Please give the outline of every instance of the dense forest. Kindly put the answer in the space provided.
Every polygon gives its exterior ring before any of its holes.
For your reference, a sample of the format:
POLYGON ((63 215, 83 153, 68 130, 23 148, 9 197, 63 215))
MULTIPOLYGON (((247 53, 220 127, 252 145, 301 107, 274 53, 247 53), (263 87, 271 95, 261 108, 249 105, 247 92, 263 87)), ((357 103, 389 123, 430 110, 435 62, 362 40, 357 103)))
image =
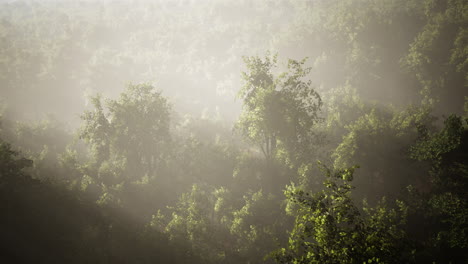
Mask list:
POLYGON ((0 263, 224 263, 468 263, 468 2, 461 0, 247 0, 114 1, 2 0, 0 6, 0 263))

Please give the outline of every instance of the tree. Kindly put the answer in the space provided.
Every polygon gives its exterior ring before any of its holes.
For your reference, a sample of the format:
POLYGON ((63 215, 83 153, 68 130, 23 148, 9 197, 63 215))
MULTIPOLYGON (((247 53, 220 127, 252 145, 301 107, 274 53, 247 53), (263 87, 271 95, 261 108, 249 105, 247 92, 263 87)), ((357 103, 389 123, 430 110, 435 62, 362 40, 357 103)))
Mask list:
POLYGON ((420 139, 411 149, 411 158, 424 162, 429 165, 429 170, 423 183, 418 186, 409 186, 410 194, 407 198, 411 204, 412 210, 410 215, 412 236, 418 239, 420 246, 425 249, 419 254, 422 262, 443 262, 462 263, 468 260, 467 250, 468 246, 468 200, 466 194, 468 186, 468 118, 464 119, 455 115, 451 115, 445 121, 445 126, 439 131, 431 133, 424 127, 420 129, 420 139))
MULTIPOLYGON (((353 164, 365 164, 353 183, 362 191, 352 194, 356 197, 365 198, 372 204, 377 201, 383 196, 394 199, 409 185, 419 181, 421 174, 419 167, 407 154, 409 148, 417 138, 417 128, 423 126, 431 126, 434 118, 430 113, 430 108, 423 106, 418 107, 410 106, 401 110, 389 107, 364 105, 361 116, 343 126, 344 132, 332 155, 334 159, 334 168, 339 169, 347 168, 353 164)), ((338 129, 343 125, 337 124, 338 129)), ((341 116, 338 110, 336 115, 341 116)))
MULTIPOLYGON (((183 247, 190 246, 200 257, 206 263, 261 263, 265 255, 276 247, 280 239, 285 240, 284 232, 285 214, 276 209, 282 202, 271 195, 264 195, 261 190, 256 192, 250 191, 239 199, 228 189, 224 187, 216 188, 207 185, 201 186, 195 184, 189 192, 182 194, 174 207, 168 207, 168 212, 164 213, 159 210, 150 223, 151 226, 165 232, 169 237, 170 242, 177 247, 183 247)), ((267 263, 272 263, 270 259, 267 263)))
POLYGON ((0 139, 0 187, 13 183, 19 183, 26 178, 27 178, 22 170, 28 167, 32 166, 32 160, 27 159, 22 157, 18 157, 19 153, 13 150, 10 144, 7 143, 0 139))
POLYGON ((466 48, 468 41, 468 32, 466 28, 468 17, 466 10, 468 9, 468 2, 461 0, 443 0, 441 1, 423 1, 423 4, 418 7, 422 9, 422 19, 424 24, 410 45, 406 56, 401 59, 402 66, 416 77, 420 84, 421 90, 421 94, 425 96, 425 101, 430 101, 439 102, 435 106, 435 112, 447 114, 452 113, 460 114, 468 84, 468 52, 466 48))
POLYGON ((406 235, 402 228, 406 218, 407 206, 401 202, 397 202, 397 209, 390 209, 384 200, 375 208, 364 207, 364 214, 355 206, 351 198, 351 191, 353 187, 350 183, 353 178, 355 167, 338 171, 332 171, 323 166, 324 173, 327 178, 324 182, 325 189, 315 193, 311 193, 290 185, 285 192, 289 203, 289 212, 296 217, 294 227, 290 235, 288 247, 277 251, 271 255, 280 263, 406 263, 411 262, 411 252, 407 242, 406 235))
POLYGON ((238 125, 244 136, 259 146, 267 160, 273 159, 277 151, 278 143, 290 150, 295 150, 308 141, 312 126, 321 119, 318 115, 322 102, 320 96, 313 88, 310 80, 303 80, 312 69, 304 66, 306 59, 301 61, 289 60, 287 65, 288 71, 274 77, 273 71, 277 63, 277 55, 269 57, 268 55, 263 59, 256 57, 249 57, 243 58, 248 71, 242 73, 244 84, 238 95, 243 101, 243 110, 238 125))
POLYGON ((170 106, 165 97, 153 87, 145 84, 139 85, 129 85, 125 92, 121 94, 119 100, 107 100, 104 108, 100 96, 91 98, 94 110, 85 112, 82 116, 84 123, 79 136, 91 145, 97 162, 101 164, 106 161, 124 162, 123 171, 140 176, 154 176, 157 168, 163 164, 165 155, 167 155, 170 141, 170 106))

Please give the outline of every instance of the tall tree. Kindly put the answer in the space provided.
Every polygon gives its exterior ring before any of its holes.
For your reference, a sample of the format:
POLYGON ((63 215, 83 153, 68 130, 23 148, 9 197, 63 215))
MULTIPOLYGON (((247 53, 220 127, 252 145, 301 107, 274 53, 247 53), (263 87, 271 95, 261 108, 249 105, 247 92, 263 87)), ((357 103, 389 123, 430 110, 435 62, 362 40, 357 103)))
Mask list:
POLYGON ((94 107, 93 111, 86 111, 82 117, 84 123, 80 134, 83 139, 92 145, 96 159, 99 164, 109 159, 124 162, 124 171, 141 176, 154 176, 156 169, 164 162, 164 157, 168 152, 168 145, 170 141, 169 127, 170 123, 170 106, 165 97, 153 87, 149 85, 131 85, 123 92, 118 100, 107 100, 104 108, 99 96, 91 99, 94 107))
POLYGON ((311 67, 305 67, 306 58, 300 61, 288 60, 287 71, 276 75, 273 72, 277 66, 277 56, 268 54, 264 59, 257 57, 248 57, 244 58, 247 71, 242 73, 244 84, 237 96, 243 100, 243 110, 238 125, 244 136, 259 146, 267 161, 274 159, 279 147, 291 153, 298 151, 309 143, 313 125, 319 121, 319 111, 322 104, 321 98, 312 86, 311 81, 304 78, 311 72, 311 67))

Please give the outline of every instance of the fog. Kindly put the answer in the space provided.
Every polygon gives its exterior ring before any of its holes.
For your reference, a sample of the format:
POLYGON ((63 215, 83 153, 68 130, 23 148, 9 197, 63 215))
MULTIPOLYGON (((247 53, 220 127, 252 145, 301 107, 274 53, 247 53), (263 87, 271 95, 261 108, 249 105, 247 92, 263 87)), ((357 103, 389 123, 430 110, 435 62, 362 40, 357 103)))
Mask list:
POLYGON ((100 1, 0 0, 0 201, 5 218, 0 222, 8 232, 1 241, 1 250, 15 263, 154 263, 369 263, 456 263, 468 261, 467 219, 468 117, 468 5, 463 0, 220 0, 100 1))
POLYGON ((32 118, 42 118, 45 113, 51 113, 61 119, 75 124, 79 122, 78 115, 85 109, 88 95, 98 93, 115 98, 124 88, 127 83, 151 83, 170 97, 180 111, 198 116, 204 114, 210 116, 220 115, 232 122, 240 112, 240 102, 234 99, 240 84, 239 76, 242 66, 242 56, 262 54, 267 50, 276 50, 280 40, 291 27, 293 4, 232 1, 163 1, 159 2, 133 1, 106 2, 92 1, 46 1, 34 2, 12 1, 2 5, 2 54, 3 60, 2 97, 16 113, 32 118), (18 65, 19 69, 11 69, 12 65, 18 65))

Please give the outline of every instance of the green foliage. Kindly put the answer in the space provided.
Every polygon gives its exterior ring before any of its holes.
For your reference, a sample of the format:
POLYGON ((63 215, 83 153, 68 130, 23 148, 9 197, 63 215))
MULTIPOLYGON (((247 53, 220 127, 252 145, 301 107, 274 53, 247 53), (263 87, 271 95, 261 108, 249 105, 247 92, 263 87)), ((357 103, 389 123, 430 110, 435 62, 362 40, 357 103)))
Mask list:
MULTIPOLYGON (((254 192, 250 192, 243 196, 244 203, 241 208, 232 211, 232 218, 230 222, 229 230, 235 241, 235 246, 241 257, 247 261, 255 263, 261 262, 268 252, 277 247, 280 243, 284 243, 285 239, 284 227, 288 222, 288 218, 279 209, 281 205, 277 198, 270 194, 266 194, 261 190, 254 192)), ((268 259, 267 263, 271 262, 268 259)))
POLYGON ((32 161, 25 158, 18 157, 19 153, 13 150, 12 149, 11 145, 7 143, 0 139, 0 177, 2 184, 11 184, 17 181, 21 181, 25 176, 22 170, 28 167, 32 166, 32 161))
POLYGON ((238 153, 238 147, 229 142, 219 141, 212 139, 209 141, 203 141, 203 138, 193 135, 186 137, 178 137, 174 139, 174 143, 171 152, 171 156, 166 159, 168 163, 169 173, 173 174, 171 186, 176 179, 179 188, 180 186, 183 192, 190 188, 192 183, 206 183, 215 186, 229 185, 233 179, 232 175, 235 164, 235 160, 238 153))
MULTIPOLYGON (((393 200, 408 185, 419 181, 421 177, 418 166, 407 155, 409 148, 418 137, 418 131, 425 126, 430 127, 434 119, 430 113, 431 108, 424 106, 410 106, 403 110, 387 107, 364 105, 362 109, 362 115, 355 117, 355 120, 348 120, 343 130, 345 132, 332 154, 335 169, 345 168, 354 163, 366 165, 356 179, 355 184, 364 191, 354 195, 360 198, 367 197, 371 203, 378 201, 381 196, 387 196, 393 200), (391 166, 391 170, 386 166, 391 166)), ((335 131, 341 127, 334 121, 328 130, 335 131)))
POLYGON ((260 147, 267 160, 271 160, 276 156, 277 148, 280 145, 292 155, 310 145, 312 127, 320 120, 319 111, 322 104, 321 98, 313 88, 311 80, 304 80, 312 68, 304 67, 305 59, 301 61, 289 60, 287 67, 287 71, 276 76, 273 72, 277 66, 277 59, 276 55, 269 57, 269 53, 264 59, 257 57, 247 57, 243 59, 248 70, 242 74, 244 85, 240 90, 238 95, 243 101, 243 111, 237 125, 245 137, 260 147))
POLYGON ((170 107, 166 99, 150 85, 130 85, 118 100, 107 100, 105 109, 99 96, 92 98, 94 110, 85 112, 82 118, 84 123, 79 136, 91 145, 97 162, 101 164, 105 161, 123 163, 127 174, 133 174, 132 177, 154 176, 158 168, 162 166, 171 140, 169 132, 170 120, 169 114, 170 107))
POLYGON ((229 233, 225 226, 226 222, 225 210, 230 211, 228 207, 230 202, 225 199, 229 197, 228 191, 223 188, 215 189, 204 186, 193 185, 191 191, 181 195, 177 203, 174 207, 169 207, 169 215, 165 215, 160 211, 152 218, 151 225, 152 227, 163 231, 169 235, 170 242, 179 247, 189 247, 206 263, 219 263, 225 260, 226 255, 232 250, 229 246, 229 233))
POLYGON ((468 20, 467 12, 468 8, 466 1, 458 0, 452 0, 436 1, 428 0, 422 2, 424 14, 423 18, 424 24, 414 40, 411 44, 407 55, 402 60, 402 64, 408 68, 418 79, 421 85, 421 92, 425 97, 425 101, 441 100, 446 109, 438 111, 444 111, 460 113, 460 107, 463 103, 464 95, 461 91, 466 88, 468 84, 467 80, 468 73, 466 63, 468 56, 466 48, 467 42, 465 25, 468 20))
POLYGON ((264 256, 279 244, 279 235, 283 234, 285 219, 284 215, 277 209, 279 205, 278 200, 271 196, 265 197, 262 191, 254 192, 248 192, 240 201, 225 187, 215 188, 208 186, 193 185, 191 191, 183 194, 174 207, 169 207, 166 214, 160 211, 152 218, 151 226, 168 234, 171 242, 175 245, 182 247, 189 245, 191 249, 195 252, 207 263, 234 263, 245 262, 256 263, 261 262, 264 256), (186 244, 180 242, 186 240, 186 244))
POLYGON ((290 213, 294 214, 296 218, 293 229, 290 235, 288 247, 280 249, 272 255, 279 263, 407 263, 411 261, 409 249, 406 244, 406 235, 402 228, 405 222, 407 206, 400 201, 396 209, 389 208, 384 199, 374 208, 364 207, 364 214, 355 206, 351 198, 351 191, 353 187, 350 183, 353 179, 355 167, 334 172, 323 166, 323 171, 327 178, 324 182, 325 190, 313 194, 291 185, 286 189, 285 194, 290 204, 290 213))
POLYGON ((414 230, 414 236, 419 238, 424 249, 421 254, 422 259, 426 258, 444 262, 449 261, 456 263, 468 260, 466 252, 468 245, 468 200, 466 196, 466 188, 468 188, 468 125, 467 120, 455 115, 451 115, 445 120, 443 129, 434 133, 427 130, 422 130, 420 140, 411 148, 411 156, 415 159, 428 162, 430 167, 426 177, 426 181, 424 185, 411 186, 408 201, 412 203, 412 213, 413 221, 421 221, 425 224, 414 230))
POLYGON ((411 150, 411 157, 418 160, 429 160, 433 162, 433 166, 437 167, 441 165, 442 159, 445 154, 449 153, 457 148, 461 145, 461 141, 464 135, 466 129, 464 126, 462 118, 455 115, 452 115, 444 121, 444 127, 442 131, 433 135, 428 134, 427 130, 423 130, 420 136, 421 138, 418 143, 413 146, 411 150))
POLYGON ((66 128, 64 123, 59 121, 51 115, 47 116, 45 120, 30 123, 22 122, 13 122, 7 114, 2 121, 2 137, 13 145, 15 150, 20 151, 23 156, 33 161, 32 168, 27 172, 34 178, 57 183, 61 181, 62 176, 57 167, 57 160, 66 149, 73 144, 73 137, 66 128))

